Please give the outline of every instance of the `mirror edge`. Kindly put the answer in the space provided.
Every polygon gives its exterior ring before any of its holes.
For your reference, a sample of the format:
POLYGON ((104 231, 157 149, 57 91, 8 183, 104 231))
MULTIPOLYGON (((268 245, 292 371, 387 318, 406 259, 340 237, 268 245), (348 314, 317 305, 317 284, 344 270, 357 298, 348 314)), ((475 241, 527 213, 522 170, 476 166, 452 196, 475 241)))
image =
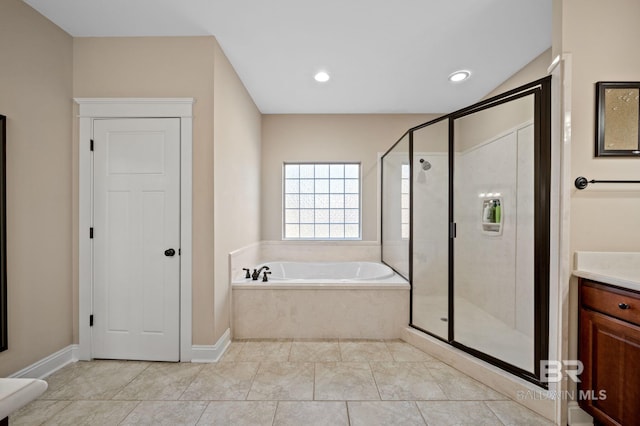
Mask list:
POLYGON ((0 352, 4 351, 8 349, 8 316, 7 312, 8 308, 7 299, 7 281, 6 228, 6 120, 6 116, 0 114, 0 352))

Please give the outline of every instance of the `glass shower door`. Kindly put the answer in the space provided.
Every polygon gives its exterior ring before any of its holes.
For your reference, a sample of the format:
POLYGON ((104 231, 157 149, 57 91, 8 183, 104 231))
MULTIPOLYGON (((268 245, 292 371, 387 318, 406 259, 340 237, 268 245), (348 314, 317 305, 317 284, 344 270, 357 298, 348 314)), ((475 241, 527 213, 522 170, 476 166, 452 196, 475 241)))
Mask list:
POLYGON ((551 77, 546 77, 411 129, 382 156, 382 260, 411 282, 410 326, 531 382, 545 386, 540 361, 549 359, 549 298, 552 209, 551 184, 551 77))
POLYGON ((535 373, 535 267, 535 157, 536 153, 535 132, 535 93, 520 95, 509 101, 473 112, 466 112, 454 118, 453 132, 454 180, 454 221, 456 225, 456 236, 454 240, 453 305, 454 342, 467 347, 531 373, 535 373))
POLYGON ((410 150, 410 133, 406 133, 382 158, 382 204, 381 209, 382 219, 382 261, 392 268, 406 279, 410 281, 410 260, 409 256, 410 250, 410 170, 409 166, 410 150))
POLYGON ((449 156, 449 120, 446 119, 429 123, 423 127, 412 130, 413 150, 412 154, 413 177, 411 189, 413 204, 414 223, 421 224, 412 228, 412 254, 413 268, 412 291, 412 325, 445 340, 449 340, 449 282, 448 278, 449 236, 449 156))

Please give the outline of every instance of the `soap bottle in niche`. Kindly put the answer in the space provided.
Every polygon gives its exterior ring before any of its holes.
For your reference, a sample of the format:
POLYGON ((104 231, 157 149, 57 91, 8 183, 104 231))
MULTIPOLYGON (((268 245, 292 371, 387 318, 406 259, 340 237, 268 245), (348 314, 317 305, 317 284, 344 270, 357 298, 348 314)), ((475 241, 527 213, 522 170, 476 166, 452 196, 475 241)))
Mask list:
POLYGON ((501 223, 501 207, 500 200, 494 200, 493 208, 494 214, 494 223, 501 223))
POLYGON ((492 202, 490 200, 486 201, 485 201, 484 205, 483 214, 483 222, 486 223, 493 223, 494 221, 494 210, 492 202))

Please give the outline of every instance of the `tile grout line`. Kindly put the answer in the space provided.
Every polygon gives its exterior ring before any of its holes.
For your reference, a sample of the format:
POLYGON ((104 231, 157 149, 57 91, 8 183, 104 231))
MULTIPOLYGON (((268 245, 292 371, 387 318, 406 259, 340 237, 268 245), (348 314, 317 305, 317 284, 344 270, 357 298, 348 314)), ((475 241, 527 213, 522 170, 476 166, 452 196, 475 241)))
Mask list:
POLYGON ((242 342, 242 344, 240 350, 239 349, 238 353, 235 358, 237 359, 233 362, 237 362, 242 360, 242 355, 246 347, 246 342, 242 342))
POLYGON ((395 357, 389 346, 389 344, 387 340, 384 340, 385 346, 391 357, 393 362, 400 362, 395 357))
POLYGON ((196 426, 202 418, 204 414, 208 408, 212 401, 202 401, 207 403, 204 407, 197 420, 195 421, 194 426, 196 426))
POLYGON ((289 352, 287 357, 287 361, 290 362, 291 362, 291 356, 293 345, 293 338, 289 343, 289 352))
POLYGON ((118 426, 119 425, 123 424, 126 419, 139 407, 142 402, 143 401, 136 401, 137 403, 124 417, 121 421, 118 422, 118 426))
POLYGON ((431 370, 428 365, 428 362, 421 362, 426 369, 433 378, 436 385, 447 399, 445 400, 449 401, 453 401, 449 396, 448 394, 442 386, 440 386, 440 380, 431 373, 431 370))
POLYGON ((498 421, 504 426, 505 424, 498 416, 490 406, 486 403, 488 401, 481 401, 482 404, 489 409, 489 410, 498 421))
POLYGON ((277 413, 280 407, 279 408, 280 401, 278 400, 274 402, 276 402, 276 407, 273 413, 272 422, 271 421, 272 426, 276 425, 275 424, 275 422, 277 415, 277 413))
POLYGON ((193 377, 189 383, 185 387, 176 400, 177 401, 181 401, 182 395, 183 397, 186 391, 196 379, 200 373, 201 373, 205 366, 203 364, 198 370, 198 371, 193 377))
POLYGON ((258 373, 262 364, 261 362, 258 362, 254 373, 251 380, 251 384, 249 386, 246 394, 244 400, 247 401, 248 401, 248 397, 250 393, 258 373))
POLYGON ((413 400, 415 401, 412 401, 417 410, 426 426, 429 426, 429 424, 424 416, 424 415, 417 402, 419 401, 417 400, 413 400))
POLYGON ((489 404, 486 404, 486 401, 482 401, 489 409, 492 413, 498 420, 503 426, 505 425, 505 424, 500 417, 492 408, 489 404))
POLYGON ((371 361, 370 361, 367 363, 370 369, 370 372, 374 382, 374 384, 378 393, 378 394, 380 401, 383 401, 380 390, 371 365, 371 361))
POLYGON ((313 380, 312 397, 312 401, 315 401, 316 380, 316 374, 317 362, 314 362, 313 365, 314 371, 313 376, 313 380))
POLYGON ((136 375, 131 378, 126 384, 122 386, 109 398, 107 399, 114 401, 119 401, 115 399, 113 399, 137 378, 143 374, 146 370, 150 368, 152 364, 151 362, 147 362, 147 366, 143 369, 136 375))

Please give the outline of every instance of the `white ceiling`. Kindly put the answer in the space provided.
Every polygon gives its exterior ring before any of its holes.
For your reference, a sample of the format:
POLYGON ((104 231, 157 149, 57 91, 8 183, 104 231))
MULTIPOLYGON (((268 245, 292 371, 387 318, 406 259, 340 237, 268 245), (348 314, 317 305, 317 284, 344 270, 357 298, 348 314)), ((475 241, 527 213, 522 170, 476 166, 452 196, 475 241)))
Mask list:
POLYGON ((151 36, 214 35, 220 44, 262 113, 441 113, 450 112, 477 101, 541 53, 551 46, 551 0, 194 0, 24 0, 72 36, 151 36), (463 84, 448 83, 447 76, 457 69, 469 69, 473 76, 463 84), (314 81, 312 76, 319 70, 327 70, 332 79, 323 85, 314 81))

